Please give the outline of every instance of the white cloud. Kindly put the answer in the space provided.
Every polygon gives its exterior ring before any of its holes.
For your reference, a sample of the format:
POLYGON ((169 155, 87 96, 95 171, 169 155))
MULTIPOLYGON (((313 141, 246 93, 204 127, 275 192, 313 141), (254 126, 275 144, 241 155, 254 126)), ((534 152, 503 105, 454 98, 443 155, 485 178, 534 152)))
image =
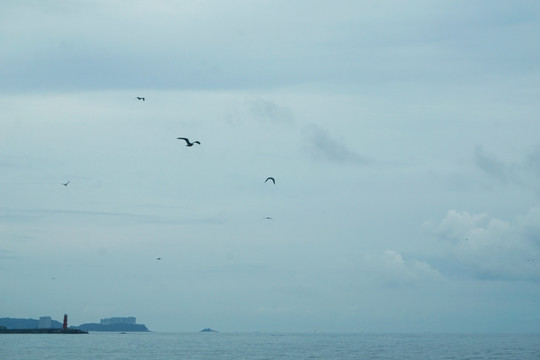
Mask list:
POLYGON ((377 284, 383 284, 389 287, 412 286, 428 281, 442 280, 440 273, 426 262, 420 260, 404 258, 400 253, 392 250, 386 250, 382 253, 365 255, 360 259, 360 268, 363 273, 367 274, 370 281, 377 284))
POLYGON ((526 216, 509 221, 506 221, 492 217, 485 213, 475 214, 450 210, 445 217, 438 225, 435 232, 439 239, 447 245, 447 256, 469 269, 475 277, 486 278, 540 280, 540 244, 538 240, 540 236, 540 228, 537 224, 540 219, 540 208, 532 208, 526 216))

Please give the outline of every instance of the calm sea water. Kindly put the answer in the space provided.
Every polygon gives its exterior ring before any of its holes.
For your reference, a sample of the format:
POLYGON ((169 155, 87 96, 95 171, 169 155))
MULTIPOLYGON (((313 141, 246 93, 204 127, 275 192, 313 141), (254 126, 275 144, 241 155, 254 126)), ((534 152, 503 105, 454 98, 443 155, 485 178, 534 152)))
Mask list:
POLYGON ((91 333, 86 335, 31 334, 0 334, 0 359, 28 360, 57 359, 95 360, 100 359, 116 360, 149 359, 155 360, 176 359, 180 360, 209 359, 248 359, 252 360, 275 359, 426 359, 528 359, 540 359, 540 334, 513 334, 509 335, 493 334, 276 334, 246 333, 135 333, 91 333))

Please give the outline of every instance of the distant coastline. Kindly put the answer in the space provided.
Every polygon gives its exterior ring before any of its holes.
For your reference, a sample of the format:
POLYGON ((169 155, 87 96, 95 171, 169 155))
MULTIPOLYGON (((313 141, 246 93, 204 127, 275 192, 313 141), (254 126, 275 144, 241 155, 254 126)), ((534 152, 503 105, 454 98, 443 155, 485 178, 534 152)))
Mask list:
POLYGON ((63 330, 63 324, 48 317, 48 321, 47 326, 40 325, 40 320, 34 319, 8 318, 0 318, 0 334, 4 333, 23 333, 34 334, 57 333, 72 333, 105 332, 149 332, 150 330, 143 324, 137 324, 135 317, 101 319, 101 323, 87 323, 76 326, 71 326, 63 330))
POLYGON ((148 328, 143 324, 115 324, 105 325, 97 323, 88 323, 77 326, 75 326, 72 328, 90 332, 94 331, 103 332, 149 332, 148 328))
POLYGON ((0 327, 0 334, 88 334, 88 332, 82 330, 70 328, 66 329, 59 328, 41 329, 8 329, 4 327, 0 327))

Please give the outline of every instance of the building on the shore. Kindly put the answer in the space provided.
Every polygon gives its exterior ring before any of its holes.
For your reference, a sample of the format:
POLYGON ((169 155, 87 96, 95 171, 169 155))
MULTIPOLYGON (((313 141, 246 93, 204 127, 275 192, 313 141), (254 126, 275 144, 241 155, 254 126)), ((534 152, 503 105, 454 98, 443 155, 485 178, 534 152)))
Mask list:
POLYGON ((48 329, 52 327, 52 318, 49 316, 42 316, 39 318, 38 327, 40 329, 48 329))
POLYGON ((107 318, 101 319, 100 324, 103 325, 109 325, 126 324, 130 324, 132 325, 136 324, 136 318, 134 317, 114 317, 110 318, 107 318))

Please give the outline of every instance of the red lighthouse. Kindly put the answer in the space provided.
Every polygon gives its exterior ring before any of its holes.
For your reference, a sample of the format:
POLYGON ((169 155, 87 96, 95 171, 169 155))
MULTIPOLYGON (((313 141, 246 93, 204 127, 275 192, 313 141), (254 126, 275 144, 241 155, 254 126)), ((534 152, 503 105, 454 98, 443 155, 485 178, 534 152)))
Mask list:
POLYGON ((68 318, 67 314, 64 314, 63 325, 63 330, 66 330, 67 328, 67 323, 68 319, 67 321, 68 318))

